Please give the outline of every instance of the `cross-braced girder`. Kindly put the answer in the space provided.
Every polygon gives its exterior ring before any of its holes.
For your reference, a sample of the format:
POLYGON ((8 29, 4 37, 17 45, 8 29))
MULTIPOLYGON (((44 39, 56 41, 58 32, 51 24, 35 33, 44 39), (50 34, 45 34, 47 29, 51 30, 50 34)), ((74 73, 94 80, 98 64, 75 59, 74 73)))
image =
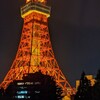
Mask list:
POLYGON ((22 80, 23 76, 24 75, 28 73, 34 73, 40 70, 43 74, 47 74, 54 77, 55 80, 60 87, 62 87, 63 90, 66 91, 67 94, 72 94, 73 90, 68 81, 60 69, 54 55, 50 39, 48 27, 48 16, 47 18, 46 14, 42 14, 35 11, 34 11, 30 13, 29 14, 24 16, 24 23, 22 31, 22 33, 19 46, 18 49, 15 59, 10 69, 1 85, 2 87, 6 88, 9 84, 11 82, 14 80, 22 80), (70 88, 70 92, 69 90, 70 88))

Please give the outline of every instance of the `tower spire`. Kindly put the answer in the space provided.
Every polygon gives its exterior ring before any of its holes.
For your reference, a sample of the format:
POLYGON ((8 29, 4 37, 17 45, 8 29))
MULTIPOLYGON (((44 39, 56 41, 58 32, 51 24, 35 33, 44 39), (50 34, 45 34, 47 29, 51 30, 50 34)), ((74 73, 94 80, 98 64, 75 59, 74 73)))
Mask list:
POLYGON ((73 91, 72 87, 71 86, 66 78, 60 69, 60 68, 55 58, 51 43, 49 34, 48 25, 48 17, 50 17, 50 15, 51 7, 47 6, 46 4, 46 0, 26 0, 26 4, 21 7, 21 15, 24 21, 23 26, 22 33, 18 49, 16 56, 10 69, 0 86, 6 89, 7 86, 14 80, 22 80, 23 75, 30 73, 34 73, 39 71, 39 69, 42 73, 43 74, 47 74, 54 77, 54 78, 56 82, 67 94, 71 94, 73 91), (70 88, 70 92, 69 90, 70 88))

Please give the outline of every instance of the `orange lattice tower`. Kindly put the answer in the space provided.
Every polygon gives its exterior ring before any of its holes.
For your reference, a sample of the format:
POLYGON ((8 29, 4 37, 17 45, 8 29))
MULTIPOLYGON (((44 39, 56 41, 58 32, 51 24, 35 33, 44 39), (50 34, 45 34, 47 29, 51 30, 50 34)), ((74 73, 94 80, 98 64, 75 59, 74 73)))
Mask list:
POLYGON ((24 75, 28 73, 33 73, 39 71, 40 69, 43 74, 47 74, 54 77, 58 85, 61 86, 64 91, 69 94, 73 92, 73 91, 70 85, 63 74, 59 67, 55 58, 54 55, 51 44, 50 39, 48 27, 48 17, 50 17, 50 10, 51 8, 46 5, 46 0, 27 0, 24 6, 21 7, 21 15, 24 20, 24 26, 23 24, 22 34, 20 42, 16 56, 14 61, 9 71, 4 79, 5 80, 1 83, 1 87, 6 88, 9 84, 11 82, 14 80, 21 80, 23 76, 24 75), (70 93, 69 91, 70 88, 70 93))

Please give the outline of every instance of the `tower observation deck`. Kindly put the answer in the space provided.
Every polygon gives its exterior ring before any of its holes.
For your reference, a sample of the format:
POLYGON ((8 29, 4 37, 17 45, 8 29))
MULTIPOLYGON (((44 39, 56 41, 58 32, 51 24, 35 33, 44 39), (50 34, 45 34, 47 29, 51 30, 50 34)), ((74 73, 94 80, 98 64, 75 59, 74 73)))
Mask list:
POLYGON ((50 17, 50 15, 51 7, 47 6, 46 4, 46 0, 26 0, 26 2, 21 8, 21 17, 22 17, 24 21, 23 26, 22 33, 18 49, 16 56, 13 62, 11 67, 3 81, 0 85, 1 88, 2 86, 5 90, 9 84, 13 81, 16 80, 22 80, 22 77, 27 74, 30 73, 34 73, 40 71, 43 73, 41 74, 46 74, 54 77, 55 80, 57 84, 58 85, 62 88, 65 93, 66 91, 66 94, 73 94, 74 92, 71 86, 66 78, 60 69, 60 68, 55 58, 51 43, 49 34, 48 25, 48 17, 50 17))

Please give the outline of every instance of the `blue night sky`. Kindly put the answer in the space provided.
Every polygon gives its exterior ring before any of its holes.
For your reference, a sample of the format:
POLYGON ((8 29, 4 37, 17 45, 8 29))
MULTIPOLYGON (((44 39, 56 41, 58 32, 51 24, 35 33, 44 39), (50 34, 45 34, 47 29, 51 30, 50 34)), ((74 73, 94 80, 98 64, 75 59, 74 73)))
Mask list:
MULTIPOLYGON (((83 70, 87 74, 91 74, 96 75, 98 69, 100 69, 100 0, 48 0, 48 5, 52 6, 51 16, 49 19, 49 28, 51 39, 52 44, 55 55, 56 58, 60 67, 64 74, 67 78, 72 86, 75 86, 75 80, 80 79, 80 76, 83 70)), ((20 38, 23 23, 23 19, 20 16, 20 8, 24 1, 25 0, 1 0, 0 5, 0 81, 1 83, 3 79, 10 68, 15 57, 20 38)))

